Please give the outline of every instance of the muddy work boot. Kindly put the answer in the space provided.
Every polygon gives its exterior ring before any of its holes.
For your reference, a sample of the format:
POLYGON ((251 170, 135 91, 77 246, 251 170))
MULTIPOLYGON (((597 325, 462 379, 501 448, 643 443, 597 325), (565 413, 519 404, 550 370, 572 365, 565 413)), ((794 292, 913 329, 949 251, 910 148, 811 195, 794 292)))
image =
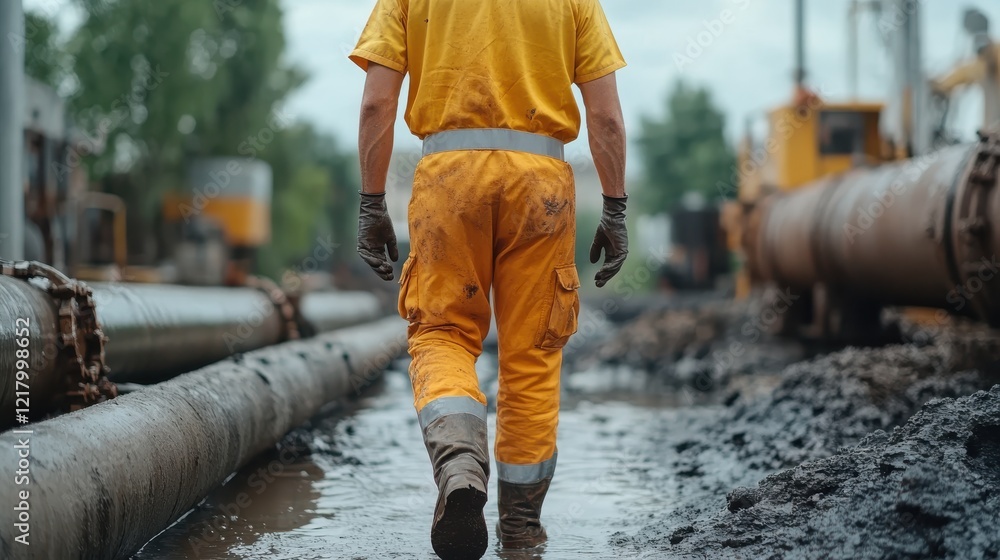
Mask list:
POLYGON ((488 535, 483 509, 487 500, 487 483, 489 475, 489 461, 486 422, 472 414, 452 414, 435 419, 424 429, 424 441, 434 469, 434 476, 439 492, 434 514, 431 532, 432 545, 436 554, 444 560, 477 560, 485 554, 488 543, 488 535))
POLYGON ((539 482, 531 484, 517 484, 499 481, 498 485, 499 495, 499 511, 500 517, 497 527, 497 537, 505 549, 523 549, 536 547, 547 542, 547 535, 540 521, 542 505, 552 478, 546 478, 539 482))

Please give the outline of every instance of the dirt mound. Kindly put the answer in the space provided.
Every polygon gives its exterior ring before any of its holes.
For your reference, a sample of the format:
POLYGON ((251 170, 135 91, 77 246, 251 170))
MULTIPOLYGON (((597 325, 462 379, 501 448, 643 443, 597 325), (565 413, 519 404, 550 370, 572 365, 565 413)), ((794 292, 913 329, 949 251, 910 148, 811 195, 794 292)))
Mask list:
MULTIPOLYGON (((611 542, 634 550, 665 549, 684 558, 687 553, 741 558, 794 557, 789 551, 828 549, 837 546, 819 534, 803 533, 802 542, 813 539, 810 549, 791 537, 795 529, 780 537, 783 520, 771 525, 762 523, 744 537, 744 530, 755 522, 743 504, 759 504, 763 498, 746 488, 779 470, 793 468, 804 476, 808 469, 821 469, 815 480, 793 479, 811 495, 833 491, 821 463, 802 463, 823 459, 842 460, 841 449, 859 444, 868 434, 901 426, 931 399, 964 397, 1000 382, 996 374, 1000 345, 992 333, 942 329, 927 337, 923 346, 911 343, 868 349, 849 348, 806 362, 795 363, 781 372, 779 385, 766 397, 750 399, 735 395, 719 413, 694 415, 665 438, 669 452, 662 458, 676 482, 675 507, 634 536, 616 534, 611 542), (748 525, 728 525, 736 517, 748 525)), ((805 524, 814 522, 805 518, 820 510, 795 509, 795 504, 774 505, 784 516, 795 510, 805 524)), ((857 533, 848 518, 837 530, 842 536, 857 533)), ((931 464, 922 473, 949 472, 931 464)), ((891 493, 871 500, 893 499, 891 493)), ((873 495, 881 489, 868 486, 873 495)), ((823 520, 835 531, 831 519, 823 520)), ((807 553, 803 557, 825 557, 807 553)))
POLYGON ((771 337, 766 334, 770 323, 778 318, 776 312, 758 301, 745 302, 717 301, 687 303, 680 300, 674 307, 649 311, 623 326, 613 337, 575 359, 579 369, 598 366, 648 372, 656 385, 670 389, 685 387, 704 393, 725 392, 734 378, 758 374, 775 374, 789 364, 802 360, 807 356, 807 349, 799 342, 771 337))
POLYGON ((980 392, 966 398, 934 400, 891 435, 878 431, 863 440, 857 447, 825 459, 809 462, 764 479, 756 488, 738 488, 727 495, 727 509, 693 525, 684 526, 670 534, 671 554, 742 558, 997 558, 1000 554, 1000 414, 1000 385, 987 392, 980 392))

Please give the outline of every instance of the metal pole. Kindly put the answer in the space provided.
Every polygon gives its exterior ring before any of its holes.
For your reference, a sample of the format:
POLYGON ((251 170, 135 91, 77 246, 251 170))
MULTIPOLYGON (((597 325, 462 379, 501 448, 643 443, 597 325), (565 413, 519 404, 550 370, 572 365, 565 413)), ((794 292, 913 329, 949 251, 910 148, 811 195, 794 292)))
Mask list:
POLYGON ((805 47, 805 0, 796 0, 795 8, 796 12, 795 33, 795 66, 794 77, 797 88, 804 85, 806 76, 805 47))
POLYGON ((851 98, 857 100, 859 93, 858 89, 859 39, 859 23, 861 7, 858 0, 852 0, 849 10, 848 23, 848 81, 851 98))
POLYGON ((0 258, 19 260, 23 258, 24 207, 22 165, 24 151, 23 142, 24 72, 25 32, 21 0, 5 0, 0 3, 0 258))
POLYGON ((928 118, 930 93, 928 81, 923 69, 923 39, 921 29, 921 4, 916 0, 910 0, 904 3, 904 7, 907 13, 907 31, 908 71, 911 95, 912 143, 914 150, 914 155, 923 155, 931 152, 931 124, 928 118))

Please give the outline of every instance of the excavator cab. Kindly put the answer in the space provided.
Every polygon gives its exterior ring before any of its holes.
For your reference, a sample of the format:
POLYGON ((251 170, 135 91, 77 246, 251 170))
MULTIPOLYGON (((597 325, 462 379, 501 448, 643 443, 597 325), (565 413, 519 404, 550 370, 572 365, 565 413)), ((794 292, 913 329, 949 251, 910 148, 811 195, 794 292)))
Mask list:
POLYGON ((879 130, 882 105, 856 103, 828 104, 817 101, 809 104, 792 104, 775 109, 769 114, 770 132, 766 146, 772 147, 770 156, 765 162, 761 186, 764 191, 783 192, 794 190, 817 179, 850 170, 855 167, 873 165, 885 161, 883 144, 879 130))
MULTIPOLYGON (((826 103, 807 90, 799 90, 792 102, 768 112, 768 136, 764 142, 753 139, 748 132, 739 150, 739 179, 737 200, 724 204, 722 211, 722 225, 727 234, 728 245, 738 263, 746 265, 748 248, 744 242, 745 232, 753 229, 754 208, 766 195, 792 191, 823 177, 845 172, 856 167, 873 166, 891 159, 891 152, 880 132, 880 120, 884 105, 873 103, 826 103)), ((737 266, 736 298, 745 298, 756 283, 755 272, 747 266, 737 266)))

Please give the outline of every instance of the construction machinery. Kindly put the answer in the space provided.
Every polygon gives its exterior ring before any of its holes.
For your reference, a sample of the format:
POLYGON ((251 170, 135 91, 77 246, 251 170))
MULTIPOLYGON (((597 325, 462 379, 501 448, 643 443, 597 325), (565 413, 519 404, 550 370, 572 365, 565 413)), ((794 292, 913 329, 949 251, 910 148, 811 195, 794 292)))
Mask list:
POLYGON ((964 28, 972 39, 975 55, 970 59, 962 62, 943 75, 931 81, 933 93, 940 98, 945 108, 944 121, 947 117, 947 109, 954 95, 959 91, 968 87, 979 87, 983 94, 983 104, 984 112, 982 124, 983 130, 1000 131, 1000 43, 993 40, 989 32, 989 22, 984 13, 974 9, 970 9, 965 12, 964 28))
POLYGON ((103 152, 104 138, 84 134, 67 119, 65 103, 50 86, 25 77, 23 96, 26 105, 22 117, 24 156, 23 183, 24 218, 23 245, 26 259, 48 263, 76 278, 86 280, 243 286, 253 269, 258 248, 270 242, 272 177, 270 166, 261 160, 241 157, 200 159, 189 164, 186 185, 165 194, 161 200, 162 220, 146 230, 153 234, 159 261, 142 266, 130 261, 128 250, 128 210, 124 199, 111 193, 90 191, 89 178, 81 158, 103 152))
POLYGON ((729 272, 729 252, 726 244, 725 233, 720 226, 720 213, 718 205, 708 204, 701 195, 685 197, 680 206, 671 212, 669 221, 671 248, 669 259, 661 271, 661 287, 670 290, 712 290, 717 288, 718 279, 729 272))
POLYGON ((919 4, 902 0, 867 2, 894 22, 884 38, 893 62, 892 96, 888 105, 858 102, 828 103, 804 85, 804 0, 797 0, 796 89, 792 102, 769 113, 770 136, 761 143, 748 134, 740 148, 736 200, 723 209, 723 225, 742 266, 737 278, 737 295, 764 290, 771 299, 780 294, 780 311, 772 331, 816 338, 869 339, 879 328, 881 309, 888 305, 938 308, 933 320, 946 321, 949 313, 966 315, 1000 325, 1000 297, 995 258, 1000 224, 992 223, 1000 214, 996 185, 1000 160, 1000 138, 983 133, 979 142, 937 150, 932 131, 930 85, 920 70, 919 4))
POLYGON ((163 199, 164 237, 169 240, 179 279, 185 283, 206 285, 221 284, 236 286, 243 285, 254 267, 257 250, 271 240, 271 221, 272 171, 267 163, 251 158, 205 158, 194 161, 188 169, 188 187, 185 191, 168 193, 163 199))

